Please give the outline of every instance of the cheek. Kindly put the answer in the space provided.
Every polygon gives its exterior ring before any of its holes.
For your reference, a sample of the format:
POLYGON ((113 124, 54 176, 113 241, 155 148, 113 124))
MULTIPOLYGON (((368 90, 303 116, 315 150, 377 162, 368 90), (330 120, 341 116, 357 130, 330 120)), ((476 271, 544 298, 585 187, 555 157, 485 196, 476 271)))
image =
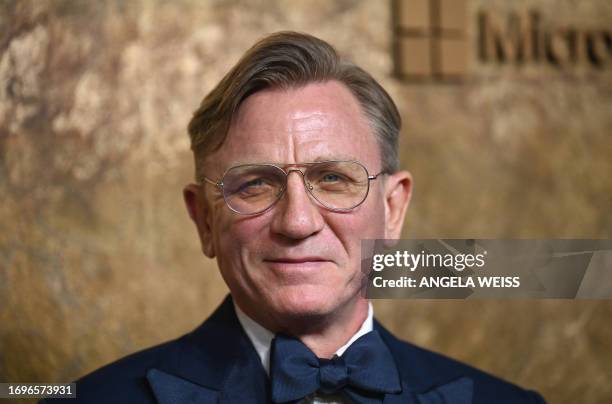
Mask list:
POLYGON ((355 213, 355 217, 353 225, 354 230, 359 240, 366 239, 376 239, 384 237, 385 221, 385 208, 383 199, 378 189, 371 189, 369 194, 366 200, 355 213))
POLYGON ((216 230, 216 249, 219 253, 219 264, 224 265, 228 264, 234 268, 242 258, 244 254, 248 254, 258 250, 258 243, 263 239, 266 232, 267 224, 263 217, 243 217, 235 215, 230 216, 226 215, 217 222, 218 226, 216 230))
POLYGON ((354 264, 361 261, 361 241, 367 239, 380 239, 384 237, 384 221, 385 219, 383 202, 378 203, 373 199, 370 204, 366 202, 350 214, 343 215, 331 214, 328 218, 327 222, 335 235, 339 240, 348 254, 349 260, 354 264))

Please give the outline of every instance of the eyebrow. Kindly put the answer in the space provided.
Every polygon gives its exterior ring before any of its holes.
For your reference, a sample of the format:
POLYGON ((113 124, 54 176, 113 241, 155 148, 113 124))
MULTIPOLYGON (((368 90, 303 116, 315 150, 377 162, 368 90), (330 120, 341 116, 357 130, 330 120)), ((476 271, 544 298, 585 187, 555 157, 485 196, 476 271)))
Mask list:
MULTIPOLYGON (((269 164, 282 166, 288 164, 292 164, 294 163, 280 162, 274 162, 267 160, 237 160, 223 169, 221 175, 231 168, 238 166, 244 165, 257 164, 269 164)), ((356 161, 360 162, 361 161, 353 156, 346 155, 340 154, 342 155, 323 155, 316 158, 313 160, 299 162, 295 164, 315 162, 334 161, 356 161)), ((205 174, 200 174, 208 178, 205 174)))

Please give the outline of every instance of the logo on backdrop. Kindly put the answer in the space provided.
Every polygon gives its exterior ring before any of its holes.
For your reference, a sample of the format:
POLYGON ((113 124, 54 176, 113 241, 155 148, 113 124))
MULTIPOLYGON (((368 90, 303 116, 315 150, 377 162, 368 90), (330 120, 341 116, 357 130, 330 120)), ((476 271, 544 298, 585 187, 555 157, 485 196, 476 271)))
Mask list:
POLYGON ((570 71, 575 68, 599 71, 609 68, 612 60, 612 32, 606 27, 599 28, 557 24, 553 20, 544 18, 542 12, 536 9, 504 11, 479 9, 471 16, 468 0, 393 0, 392 6, 394 41, 394 68, 396 76, 409 82, 458 82, 470 75, 470 67, 473 60, 483 65, 500 66, 513 65, 519 68, 526 65, 547 66, 562 71, 570 71))

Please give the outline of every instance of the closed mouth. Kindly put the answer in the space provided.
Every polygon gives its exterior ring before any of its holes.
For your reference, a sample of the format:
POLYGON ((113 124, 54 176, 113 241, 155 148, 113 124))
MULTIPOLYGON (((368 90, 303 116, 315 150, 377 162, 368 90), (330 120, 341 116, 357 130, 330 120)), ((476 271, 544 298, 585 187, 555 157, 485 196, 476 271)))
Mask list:
POLYGON ((285 257, 281 258, 266 259, 263 261, 275 263, 298 264, 301 263, 325 262, 330 261, 319 257, 310 257, 290 258, 286 258, 285 257))

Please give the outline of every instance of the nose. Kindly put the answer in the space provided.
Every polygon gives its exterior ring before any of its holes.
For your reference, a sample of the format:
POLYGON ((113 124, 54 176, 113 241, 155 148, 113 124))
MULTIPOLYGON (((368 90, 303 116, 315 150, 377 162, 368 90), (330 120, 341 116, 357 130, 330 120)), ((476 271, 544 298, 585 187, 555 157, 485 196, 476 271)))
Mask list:
POLYGON ((305 187, 302 175, 299 170, 291 170, 288 174, 285 193, 274 209, 274 217, 272 223, 272 231, 291 239, 297 240, 306 238, 320 231, 324 225, 324 221, 319 208, 311 198, 305 187))

